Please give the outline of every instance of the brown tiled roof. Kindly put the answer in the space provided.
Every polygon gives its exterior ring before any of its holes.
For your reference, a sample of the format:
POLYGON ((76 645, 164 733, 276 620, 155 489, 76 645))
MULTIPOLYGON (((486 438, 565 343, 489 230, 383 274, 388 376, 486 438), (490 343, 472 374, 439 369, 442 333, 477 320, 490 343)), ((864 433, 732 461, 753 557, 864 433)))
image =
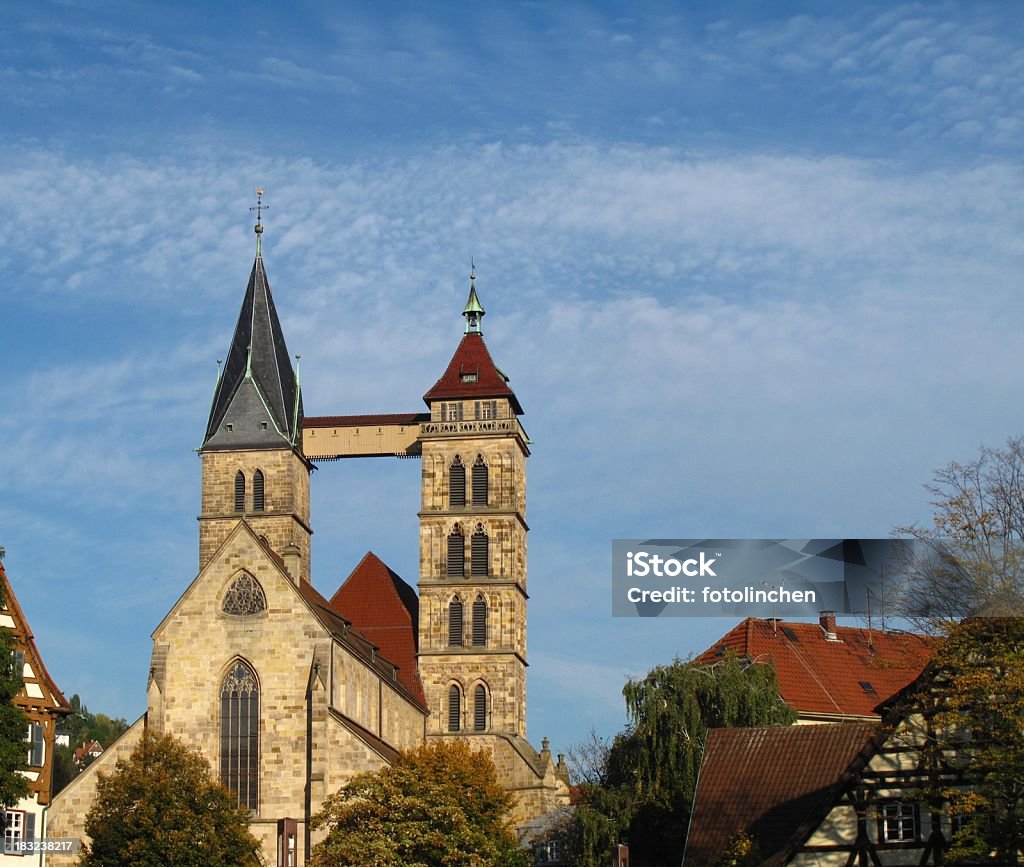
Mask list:
POLYGON ((454 398, 508 397, 516 414, 522 414, 522 409, 506 378, 495 365, 481 335, 477 333, 469 333, 464 336, 443 375, 424 396, 425 402, 454 398), (464 374, 476 374, 475 382, 463 382, 464 374))
POLYGON ((425 697, 418 673, 417 661, 418 599, 412 588, 372 552, 368 552, 331 599, 329 604, 332 610, 353 624, 365 638, 379 647, 382 656, 397 666, 399 681, 425 706, 425 697))
POLYGON ((394 413, 390 414, 305 417, 303 421, 303 429, 327 427, 346 427, 394 425, 416 425, 430 419, 429 413, 394 413))
POLYGON ((741 831, 756 841, 765 865, 783 864, 794 847, 800 845, 822 821, 847 780, 845 774, 868 755, 880 728, 872 723, 854 722, 828 725, 782 726, 713 729, 708 733, 683 862, 684 867, 711 867, 741 831))
POLYGON ((823 715, 877 717, 876 707, 916 679, 932 657, 935 647, 933 640, 921 635, 839 626, 835 629, 837 640, 829 640, 819 623, 777 622, 750 617, 744 620, 694 661, 703 664, 713 662, 729 649, 754 662, 773 661, 782 699, 801 715, 823 715))

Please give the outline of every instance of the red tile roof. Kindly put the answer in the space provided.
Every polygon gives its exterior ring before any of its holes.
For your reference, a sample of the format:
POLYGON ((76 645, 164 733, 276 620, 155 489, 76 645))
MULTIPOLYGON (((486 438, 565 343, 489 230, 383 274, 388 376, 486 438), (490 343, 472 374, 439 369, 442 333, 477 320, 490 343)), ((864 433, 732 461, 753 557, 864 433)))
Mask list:
POLYGON ((443 375, 424 396, 424 402, 454 398, 508 397, 516 414, 522 414, 522 409, 505 376, 495 365, 481 335, 477 332, 465 334, 443 375), (476 374, 475 382, 464 382, 464 375, 476 374))
POLYGON ((393 413, 389 414, 353 415, 341 416, 305 417, 303 421, 303 429, 325 427, 372 426, 395 425, 417 425, 425 421, 429 421, 430 417, 429 413, 393 413))
POLYGON ((838 640, 829 640, 819 623, 777 622, 750 617, 743 621, 694 661, 701 663, 711 663, 727 649, 756 662, 771 660, 775 666, 782 698, 801 716, 878 717, 876 707, 912 682, 926 666, 935 651, 934 642, 923 635, 838 626, 834 629, 838 640))
POLYGON ((381 655, 398 667, 398 680, 425 706, 425 697, 418 673, 417 661, 418 599, 413 589, 373 553, 369 551, 330 600, 330 608, 340 616, 351 622, 365 638, 379 647, 381 655))
POLYGON ((869 755, 880 728, 872 723, 853 722, 830 725, 781 726, 713 729, 708 733, 683 862, 684 867, 712 867, 741 831, 757 842, 764 865, 784 864, 795 847, 803 843, 824 818, 846 781, 846 774, 869 755))

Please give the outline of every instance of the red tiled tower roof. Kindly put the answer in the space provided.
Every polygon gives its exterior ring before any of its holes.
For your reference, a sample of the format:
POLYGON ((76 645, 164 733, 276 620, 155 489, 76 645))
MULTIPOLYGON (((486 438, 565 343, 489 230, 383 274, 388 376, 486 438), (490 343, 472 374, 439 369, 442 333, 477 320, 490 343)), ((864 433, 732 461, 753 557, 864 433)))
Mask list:
POLYGON ((801 716, 878 718, 876 707, 915 680, 933 656, 936 644, 928 637, 915 634, 834 626, 835 639, 830 639, 823 626, 817 623, 781 622, 750 617, 735 627, 713 646, 696 658, 695 663, 712 663, 728 649, 754 662, 773 661, 782 699, 801 716))
POLYGON ((464 335, 443 375, 423 397, 428 406, 434 400, 508 397, 516 414, 522 414, 523 410, 508 383, 508 379, 496 366, 479 332, 471 332, 464 335))
POLYGON ((381 656, 398 667, 398 679, 422 704, 426 703, 417 665, 418 599, 413 588, 402 579, 372 552, 368 552, 329 601, 330 608, 355 626, 360 634, 379 648, 381 656))
POLYGON ((795 845, 799 845, 827 814, 851 770, 868 755, 880 728, 872 723, 854 722, 829 725, 779 726, 748 728, 720 728, 709 731, 700 772, 683 862, 684 867, 712 867, 740 831, 757 841, 764 865, 784 865, 795 845))

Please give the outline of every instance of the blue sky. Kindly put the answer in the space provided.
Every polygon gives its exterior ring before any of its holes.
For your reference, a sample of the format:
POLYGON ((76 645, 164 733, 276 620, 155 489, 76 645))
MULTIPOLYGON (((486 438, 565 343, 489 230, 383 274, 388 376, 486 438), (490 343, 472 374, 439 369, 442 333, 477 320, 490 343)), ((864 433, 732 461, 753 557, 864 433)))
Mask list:
MULTIPOLYGON (((416 411, 460 339, 469 261, 475 256, 487 343, 524 404, 529 435, 530 736, 564 750, 593 728, 608 736, 624 723, 620 686, 653 665, 705 649, 732 620, 612 620, 610 613, 610 539, 618 537, 883 537, 899 524, 929 521, 927 482, 934 468, 1021 433, 1024 92, 1024 24, 1017 3, 824 4, 548 3, 327 4, 29 2, 6 4, 0 27, 0 277, 0 539, 9 573, 58 684, 97 710, 133 718, 143 711, 151 631, 196 573, 200 445, 216 370, 232 332, 254 251, 249 209, 256 184, 268 187, 264 257, 291 351, 300 353, 307 414, 416 411)), ((417 567, 418 462, 376 460, 325 465, 313 475, 314 584, 328 596, 369 548, 414 584, 417 567)))

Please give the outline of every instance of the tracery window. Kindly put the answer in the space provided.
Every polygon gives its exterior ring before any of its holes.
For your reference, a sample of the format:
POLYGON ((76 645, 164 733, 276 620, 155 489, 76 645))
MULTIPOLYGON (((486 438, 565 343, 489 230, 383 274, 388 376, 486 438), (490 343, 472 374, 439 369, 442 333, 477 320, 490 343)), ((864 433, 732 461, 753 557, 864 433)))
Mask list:
POLYGON ((263 512, 265 508, 265 488, 264 475, 261 470, 257 470, 254 475, 253 480, 253 512, 263 512))
POLYGON ((449 603, 448 618, 448 646, 463 646, 463 603, 457 596, 449 603))
POLYGON ((471 540, 471 576, 484 576, 488 575, 489 541, 482 524, 478 524, 471 540))
POLYGON ((482 684, 478 684, 475 688, 474 693, 474 728, 477 732, 486 730, 487 716, 487 694, 486 689, 482 684))
POLYGON ((456 523, 447 541, 447 577, 464 577, 465 571, 465 541, 461 526, 456 523))
POLYGON ((472 469, 472 502, 474 507, 486 507, 488 502, 488 467, 482 456, 478 455, 472 469))
POLYGON ((221 782, 237 794, 239 806, 256 811, 259 805, 259 688, 254 671, 243 661, 237 659, 221 685, 221 782))
POLYGON ((236 473, 234 487, 234 510, 239 513, 244 512, 245 504, 245 491, 246 483, 244 473, 240 470, 236 473))
POLYGON ((474 646, 486 646, 487 642, 487 606, 485 601, 482 596, 478 596, 474 602, 472 608, 472 642, 474 646))
POLYGON ((454 684, 450 686, 448 697, 448 730, 452 732, 460 731, 461 727, 461 693, 459 687, 454 684))
POLYGON ((225 595, 222 607, 224 613, 240 616, 252 615, 260 613, 266 610, 266 601, 263 589, 257 580, 247 573, 241 573, 232 583, 225 595))
POLYGON ((449 469, 449 505, 452 507, 461 507, 466 505, 465 486, 466 478, 465 469, 460 456, 456 456, 449 469))

